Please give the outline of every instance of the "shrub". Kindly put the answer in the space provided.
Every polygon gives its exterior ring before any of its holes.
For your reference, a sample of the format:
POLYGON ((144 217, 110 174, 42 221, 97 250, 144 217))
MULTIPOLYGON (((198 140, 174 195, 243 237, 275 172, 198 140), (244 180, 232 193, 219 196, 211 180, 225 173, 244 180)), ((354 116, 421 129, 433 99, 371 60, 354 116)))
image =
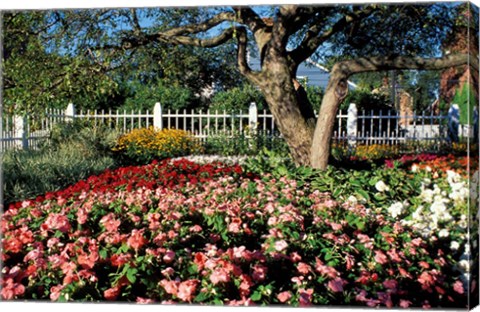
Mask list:
POLYGON ((74 145, 85 154, 93 156, 98 155, 112 156, 112 149, 115 145, 120 134, 117 130, 108 127, 102 124, 95 124, 93 120, 75 119, 72 121, 55 124, 51 130, 49 139, 44 148, 48 150, 51 149, 55 150, 61 148, 66 144, 74 145))
POLYGON ((199 153, 202 149, 202 147, 192 134, 184 130, 170 129, 157 130, 152 127, 148 128, 135 129, 128 133, 120 137, 114 150, 124 157, 127 162, 131 162, 137 164, 145 164, 150 162, 155 159, 161 159, 182 156, 194 153, 199 153))
POLYGON ((56 191, 87 177, 93 174, 97 174, 108 168, 113 168, 116 164, 114 160, 110 157, 79 148, 79 144, 72 144, 71 142, 60 145, 55 150, 51 149, 45 149, 41 151, 27 150, 28 151, 18 150, 7 151, 3 157, 4 183, 3 187, 4 191, 6 204, 24 199, 32 198, 47 192, 56 191))
POLYGON ((204 142, 204 153, 225 156, 242 156, 246 155, 253 156, 258 155, 262 150, 266 149, 285 156, 289 155, 288 147, 284 139, 276 136, 270 136, 259 131, 255 134, 249 134, 248 131, 245 132, 224 133, 220 132, 216 134, 209 135, 204 142))
POLYGON ((368 112, 372 110, 376 112, 381 111, 379 110, 386 111, 394 109, 388 105, 389 101, 388 96, 381 94, 372 94, 371 91, 363 89, 359 89, 357 90, 350 90, 348 95, 342 103, 340 107, 341 110, 347 110, 351 103, 355 103, 359 112, 364 110, 368 112))
POLYGON ((128 111, 135 110, 133 111, 144 110, 152 110, 156 102, 160 102, 164 110, 165 109, 170 109, 177 110, 191 108, 195 101, 195 97, 190 89, 179 86, 167 85, 161 81, 154 85, 146 85, 135 83, 132 87, 133 92, 132 96, 127 98, 124 104, 120 109, 124 109, 128 111))
POLYGON ((459 119, 460 124, 464 125, 468 124, 469 125, 473 125, 473 117, 474 107, 478 101, 472 88, 469 84, 465 83, 463 88, 457 90, 452 100, 452 104, 458 104, 460 111, 460 121, 459 119))
POLYGON ((7 203, 34 197, 45 193, 61 189, 93 174, 97 174, 108 168, 115 168, 117 164, 111 152, 111 148, 116 141, 117 133, 110 129, 100 126, 95 127, 88 122, 76 120, 70 123, 61 123, 54 126, 49 139, 40 150, 9 150, 3 155, 4 185, 5 202, 7 203))
POLYGON ((261 92, 250 84, 245 84, 240 87, 235 87, 231 89, 217 92, 211 100, 210 109, 212 110, 225 111, 229 112, 234 111, 247 111, 251 102, 255 102, 259 111, 267 108, 265 100, 261 92))

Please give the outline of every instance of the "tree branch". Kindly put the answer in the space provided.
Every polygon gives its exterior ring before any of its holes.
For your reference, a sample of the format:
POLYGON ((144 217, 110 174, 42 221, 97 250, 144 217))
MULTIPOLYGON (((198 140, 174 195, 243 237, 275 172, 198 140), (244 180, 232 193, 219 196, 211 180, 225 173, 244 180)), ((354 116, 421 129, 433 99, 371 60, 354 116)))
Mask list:
POLYGON ((235 11, 238 18, 238 22, 246 25, 254 34, 258 31, 260 30, 264 30, 264 31, 268 29, 269 27, 271 31, 271 26, 268 26, 260 16, 256 13, 249 7, 233 7, 234 12, 235 11))
POLYGON ((141 34, 141 27, 139 23, 138 17, 136 11, 136 9, 132 8, 131 7, 130 11, 132 15, 132 19, 133 25, 134 33, 138 35, 141 34))
POLYGON ((350 14, 346 14, 340 19, 328 30, 320 34, 323 25, 319 23, 315 23, 310 27, 300 45, 289 53, 291 59, 294 63, 294 66, 297 66, 315 52, 318 47, 337 33, 345 29, 352 23, 367 17, 377 10, 377 5, 371 5, 361 10, 359 10, 350 14))
POLYGON ((162 42, 172 44, 181 44, 202 47, 215 47, 220 45, 224 43, 233 38, 234 34, 242 28, 239 27, 231 27, 221 32, 218 36, 202 39, 196 37, 182 36, 172 36, 167 34, 170 32, 164 33, 160 33, 153 35, 147 35, 144 40, 130 42, 133 44, 143 45, 150 42, 162 42))
POLYGON ((432 58, 410 57, 401 56, 391 57, 380 57, 360 58, 353 60, 343 61, 338 63, 333 66, 332 71, 338 73, 347 78, 354 74, 377 71, 384 71, 397 69, 400 70, 409 69, 416 70, 438 70, 446 68, 469 64, 478 70, 478 60, 468 54, 454 54, 439 58, 432 58))
POLYGON ((216 15, 203 23, 186 25, 170 29, 164 32, 158 33, 169 37, 186 35, 191 34, 197 34, 201 32, 204 32, 226 21, 235 21, 235 13, 231 12, 223 12, 216 15))
POLYGON ((238 52, 237 57, 237 62, 240 73, 253 82, 258 83, 258 74, 253 72, 248 64, 247 59, 247 40, 248 42, 246 30, 244 27, 239 27, 237 30, 238 52))

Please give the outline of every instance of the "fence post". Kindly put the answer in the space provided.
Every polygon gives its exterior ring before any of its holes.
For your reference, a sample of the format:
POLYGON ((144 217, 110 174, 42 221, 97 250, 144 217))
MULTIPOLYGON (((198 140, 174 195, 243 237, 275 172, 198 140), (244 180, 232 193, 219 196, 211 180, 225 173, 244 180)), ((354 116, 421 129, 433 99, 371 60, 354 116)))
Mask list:
POLYGON ((154 109, 153 114, 154 112, 153 120, 153 124, 155 129, 162 130, 163 128, 163 117, 161 104, 158 102, 157 102, 154 107, 154 109))
POLYGON ((347 116, 347 136, 349 148, 354 148, 356 145, 357 130, 358 110, 355 103, 351 103, 349 106, 347 116))
POLYGON ((76 113, 74 104, 73 103, 69 103, 64 113, 67 121, 72 121, 75 117, 76 113))
POLYGON ((257 127, 258 121, 258 112, 257 107, 255 102, 251 102, 249 108, 249 130, 251 134, 256 134, 257 127))
POLYGON ((16 144, 20 146, 21 146, 22 149, 28 149, 28 140, 27 135, 28 131, 27 126, 28 126, 27 119, 27 115, 21 116, 16 115, 15 117, 14 115, 14 136, 21 139, 21 140, 20 144, 16 144))
POLYGON ((458 105, 456 104, 451 104, 451 105, 448 112, 448 140, 451 142, 459 142, 459 123, 460 109, 458 105))

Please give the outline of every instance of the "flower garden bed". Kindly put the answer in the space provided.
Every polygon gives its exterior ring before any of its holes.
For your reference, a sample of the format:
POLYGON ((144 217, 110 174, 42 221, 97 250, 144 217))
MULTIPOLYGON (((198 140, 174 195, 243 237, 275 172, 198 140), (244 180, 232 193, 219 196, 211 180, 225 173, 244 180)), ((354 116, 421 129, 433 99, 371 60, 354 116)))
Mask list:
POLYGON ((405 307, 466 307, 472 267, 479 264, 470 258, 477 246, 472 246, 467 235, 468 222, 476 221, 469 212, 467 178, 462 168, 448 167, 448 160, 418 159, 387 164, 369 185, 360 184, 355 172, 347 173, 351 185, 359 183, 363 191, 330 192, 322 189, 326 179, 281 177, 267 173, 261 175, 248 173, 238 165, 225 165, 219 162, 201 165, 181 159, 155 162, 145 166, 119 168, 84 180, 66 189, 12 205, 1 218, 3 268, 1 282, 1 297, 6 300, 19 299, 63 301, 98 301, 251 305, 287 304, 295 306, 330 305, 405 307), (430 160, 447 164, 438 172, 430 160), (408 180, 404 187, 395 187, 408 180))

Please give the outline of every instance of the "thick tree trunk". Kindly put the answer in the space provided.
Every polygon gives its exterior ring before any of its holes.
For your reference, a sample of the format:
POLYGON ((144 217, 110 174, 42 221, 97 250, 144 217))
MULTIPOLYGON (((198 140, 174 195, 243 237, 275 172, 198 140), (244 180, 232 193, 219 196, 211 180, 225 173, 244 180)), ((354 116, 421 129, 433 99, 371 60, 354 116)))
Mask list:
POLYGON ((330 154, 331 140, 337 112, 339 106, 347 94, 348 90, 347 78, 340 74, 332 71, 329 83, 322 101, 312 142, 311 151, 311 167, 323 170, 327 167, 330 154))
POLYGON ((292 77, 286 65, 281 62, 272 62, 265 68, 268 68, 260 85, 266 101, 273 115, 276 124, 280 132, 283 136, 289 148, 292 158, 296 165, 310 166, 312 140, 315 126, 311 119, 314 118, 313 110, 302 109, 298 102, 299 98, 293 84, 292 77))

